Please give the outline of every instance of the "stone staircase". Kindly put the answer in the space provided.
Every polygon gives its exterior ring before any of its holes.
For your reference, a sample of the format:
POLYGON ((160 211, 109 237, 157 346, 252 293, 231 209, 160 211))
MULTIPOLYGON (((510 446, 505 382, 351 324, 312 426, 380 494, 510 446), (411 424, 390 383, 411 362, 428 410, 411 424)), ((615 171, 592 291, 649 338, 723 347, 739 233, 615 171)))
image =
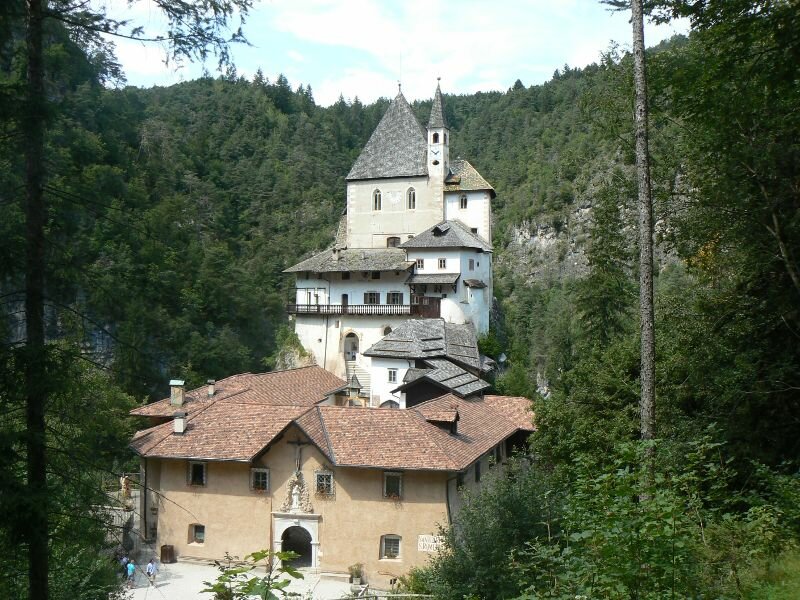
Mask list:
POLYGON ((371 384, 369 372, 354 361, 346 361, 346 372, 348 382, 354 373, 362 386, 361 395, 369 399, 368 406, 371 401, 371 384))

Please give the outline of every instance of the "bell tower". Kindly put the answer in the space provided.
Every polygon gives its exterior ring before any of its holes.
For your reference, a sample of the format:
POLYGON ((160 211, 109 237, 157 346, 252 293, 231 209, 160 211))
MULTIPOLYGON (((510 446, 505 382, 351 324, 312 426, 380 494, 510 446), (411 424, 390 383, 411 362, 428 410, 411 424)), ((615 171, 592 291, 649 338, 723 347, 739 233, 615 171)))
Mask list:
POLYGON ((438 77, 437 86, 427 127, 428 143, 428 171, 431 178, 443 182, 449 171, 449 137, 450 131, 444 116, 442 97, 438 77))

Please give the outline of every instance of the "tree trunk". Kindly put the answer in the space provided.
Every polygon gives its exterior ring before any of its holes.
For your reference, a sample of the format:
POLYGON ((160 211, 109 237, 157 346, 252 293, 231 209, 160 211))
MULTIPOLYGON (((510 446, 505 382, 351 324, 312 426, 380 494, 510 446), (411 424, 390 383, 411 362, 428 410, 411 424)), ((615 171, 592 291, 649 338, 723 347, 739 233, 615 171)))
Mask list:
POLYGON ((27 510, 25 529, 27 534, 29 581, 29 599, 34 600, 46 600, 48 596, 48 521, 46 467, 45 410, 47 395, 46 386, 44 318, 44 229, 46 218, 46 209, 43 194, 44 172, 44 136, 45 104, 42 48, 43 28, 43 0, 28 0, 26 40, 28 61, 26 99, 23 110, 22 127, 26 168, 26 266, 25 305, 26 327, 25 372, 27 448, 27 510))
MULTIPOLYGON (((641 380, 640 416, 641 439, 650 440, 654 438, 655 422, 655 346, 653 288, 653 215, 649 160, 647 90, 643 22, 643 0, 632 0, 633 55, 634 61, 635 107, 635 141, 638 193, 640 262, 641 380)), ((653 452, 649 450, 650 465, 652 469, 653 452)))

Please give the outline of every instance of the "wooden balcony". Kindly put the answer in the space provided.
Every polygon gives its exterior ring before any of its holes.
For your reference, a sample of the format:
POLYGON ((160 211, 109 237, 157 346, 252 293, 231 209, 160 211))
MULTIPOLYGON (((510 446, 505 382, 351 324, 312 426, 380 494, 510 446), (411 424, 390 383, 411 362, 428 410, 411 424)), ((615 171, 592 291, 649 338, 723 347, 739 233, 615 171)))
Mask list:
POLYGON ((378 304, 287 304, 287 313, 292 314, 337 315, 387 315, 391 316, 396 315, 421 315, 421 307, 417 305, 400 304, 396 305, 378 304))

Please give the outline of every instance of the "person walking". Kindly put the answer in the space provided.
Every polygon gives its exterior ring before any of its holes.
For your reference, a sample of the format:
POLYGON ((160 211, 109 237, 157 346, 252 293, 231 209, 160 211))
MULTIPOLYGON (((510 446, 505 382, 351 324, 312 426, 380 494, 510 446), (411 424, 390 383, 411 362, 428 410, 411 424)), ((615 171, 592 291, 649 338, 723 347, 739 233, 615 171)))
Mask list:
POLYGON ((134 588, 135 584, 135 562, 131 559, 127 565, 127 585, 128 589, 134 588))
POLYGON ((122 574, 123 578, 127 578, 127 567, 129 560, 129 559, 127 555, 123 555, 120 561, 120 564, 122 568, 122 574))
POLYGON ((155 558, 151 558, 146 568, 146 572, 150 584, 153 585, 155 580, 157 569, 155 561, 155 558))

